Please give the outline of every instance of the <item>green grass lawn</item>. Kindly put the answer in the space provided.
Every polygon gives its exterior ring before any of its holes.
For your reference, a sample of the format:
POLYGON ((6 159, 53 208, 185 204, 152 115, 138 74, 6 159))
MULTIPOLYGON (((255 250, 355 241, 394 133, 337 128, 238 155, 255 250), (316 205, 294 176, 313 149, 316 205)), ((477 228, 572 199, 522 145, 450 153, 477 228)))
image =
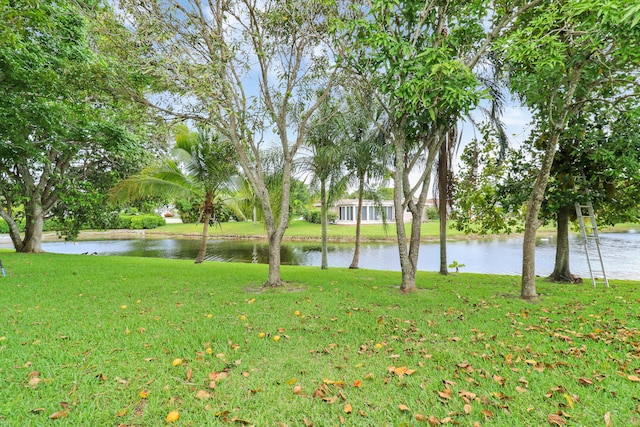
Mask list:
MULTIPOLYGON (((212 238, 253 238, 266 239, 266 231, 263 224, 259 223, 255 225, 251 222, 230 222, 210 227, 209 233, 212 238)), ((301 220, 292 220, 285 234, 285 240, 320 240, 322 226, 301 220)), ((200 237, 202 230, 202 224, 169 224, 153 229, 145 230, 145 236, 179 236, 200 237)), ((363 241, 396 241, 396 234, 395 224, 389 224, 385 227, 381 224, 368 224, 361 227, 361 234, 363 241)), ((329 224, 328 229, 328 238, 332 241, 352 241, 355 237, 356 225, 341 225, 329 224)), ((421 241, 437 241, 439 237, 439 222, 434 220, 421 224, 421 241)), ((472 239, 495 236, 483 236, 475 234, 468 235, 449 227, 446 237, 451 240, 472 239)), ((640 228, 639 224, 620 224, 613 227, 599 227, 601 231, 614 232, 622 232, 640 228)), ((555 227, 550 224, 539 228, 538 233, 545 236, 556 232, 555 227)), ((95 238, 95 230, 79 234, 81 239, 95 238)), ((410 224, 405 224, 408 236, 410 232, 410 224)))
POLYGON ((260 286, 268 271, 264 265, 209 263, 195 265, 189 261, 45 254, 26 255, 0 251, 8 276, 0 280, 0 425, 165 426, 168 413, 179 412, 175 426, 244 425, 267 426, 409 426, 442 424, 465 426, 605 426, 609 416, 615 426, 640 426, 640 283, 612 281, 610 288, 539 283, 540 301, 534 305, 520 300, 518 277, 460 274, 446 277, 420 272, 417 292, 402 296, 398 291, 400 273, 380 271, 283 267, 286 288, 265 291, 260 286))

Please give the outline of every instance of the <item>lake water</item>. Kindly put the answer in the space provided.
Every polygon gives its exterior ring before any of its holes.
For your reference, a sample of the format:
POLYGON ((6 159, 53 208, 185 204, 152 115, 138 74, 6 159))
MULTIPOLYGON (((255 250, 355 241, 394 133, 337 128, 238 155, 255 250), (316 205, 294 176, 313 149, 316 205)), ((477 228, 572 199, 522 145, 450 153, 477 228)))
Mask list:
MULTIPOLYGON (((104 240, 69 242, 43 242, 43 249, 48 252, 69 254, 96 253, 100 255, 113 255, 183 259, 194 259, 201 241, 190 239, 129 239, 125 240, 104 240)), ((448 262, 456 261, 466 265, 460 271, 467 272, 521 275, 522 251, 522 238, 502 238, 448 242, 448 262)), ((640 233, 631 232, 627 233, 601 233, 601 249, 608 278, 640 280, 640 233)), ((265 242, 249 240, 218 240, 210 239, 206 259, 210 261, 268 263, 268 246, 265 242)), ((361 249, 360 268, 400 271, 397 245, 393 243, 363 243, 361 249)), ((282 264, 319 266, 321 259, 321 247, 319 242, 284 242, 282 252, 282 264)), ((555 238, 538 238, 536 253, 536 275, 547 276, 552 272, 555 258, 555 238)), ((581 238, 571 236, 570 240, 571 266, 573 274, 583 277, 590 277, 581 238)), ((328 259, 329 267, 348 267, 352 259, 353 243, 329 244, 328 259)), ((423 243, 420 251, 419 270, 439 271, 439 245, 435 243, 423 243)), ((0 247, 12 248, 7 240, 0 242, 0 247)))

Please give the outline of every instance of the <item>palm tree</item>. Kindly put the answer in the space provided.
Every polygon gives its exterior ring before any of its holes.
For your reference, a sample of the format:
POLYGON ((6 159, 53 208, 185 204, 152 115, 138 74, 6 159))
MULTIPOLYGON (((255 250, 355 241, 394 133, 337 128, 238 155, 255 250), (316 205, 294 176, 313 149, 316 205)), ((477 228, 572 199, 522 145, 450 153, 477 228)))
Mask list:
POLYGON ((350 116, 345 125, 345 144, 348 148, 345 160, 345 166, 357 183, 358 204, 356 214, 356 231, 354 253, 349 269, 357 269, 359 265, 361 230, 362 208, 365 191, 372 192, 366 185, 372 180, 378 181, 384 178, 387 173, 387 162, 389 151, 385 144, 384 133, 374 126, 374 121, 377 121, 375 103, 372 96, 365 96, 350 105, 350 116))
POLYGON ((344 173, 343 166, 345 151, 339 144, 340 118, 337 105, 331 103, 330 99, 324 102, 320 108, 324 112, 319 116, 323 117, 323 122, 316 124, 309 134, 306 142, 311 151, 311 155, 300 160, 304 168, 312 173, 314 181, 318 182, 321 205, 321 238, 322 252, 321 269, 328 269, 327 250, 327 213, 329 205, 336 197, 345 191, 348 178, 344 173))
POLYGON ((189 131, 186 126, 181 126, 176 133, 176 145, 170 158, 165 159, 160 163, 144 169, 140 174, 134 175, 122 181, 112 189, 110 198, 112 202, 134 201, 153 196, 194 198, 202 200, 199 222, 203 221, 203 227, 201 245, 194 263, 201 263, 205 257, 210 221, 218 222, 215 216, 215 206, 221 202, 220 198, 223 192, 230 184, 230 179, 237 171, 235 160, 236 154, 232 144, 206 129, 201 129, 196 133, 189 131))

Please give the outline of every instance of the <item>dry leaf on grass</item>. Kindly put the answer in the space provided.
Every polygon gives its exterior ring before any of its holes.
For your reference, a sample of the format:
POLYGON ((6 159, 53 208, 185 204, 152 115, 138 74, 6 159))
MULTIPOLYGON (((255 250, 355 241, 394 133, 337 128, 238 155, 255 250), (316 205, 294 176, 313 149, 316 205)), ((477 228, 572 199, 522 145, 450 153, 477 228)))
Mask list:
POLYGON ((562 417, 560 415, 554 414, 549 414, 548 416, 548 420, 549 424, 557 426, 561 426, 566 425, 566 420, 562 417))

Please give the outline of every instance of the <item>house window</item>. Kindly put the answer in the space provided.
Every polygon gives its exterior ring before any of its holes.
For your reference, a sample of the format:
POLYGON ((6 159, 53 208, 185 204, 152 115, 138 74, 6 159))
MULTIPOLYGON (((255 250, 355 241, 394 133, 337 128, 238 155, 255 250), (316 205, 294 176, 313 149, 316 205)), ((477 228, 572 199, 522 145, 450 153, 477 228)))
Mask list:
POLYGON ((342 220, 349 221, 353 221, 354 216, 353 214, 354 210, 354 206, 341 206, 339 209, 339 219, 342 220))
POLYGON ((362 210, 361 220, 366 221, 367 221, 367 216, 368 218, 367 211, 368 213, 367 207, 363 207, 362 210))
POLYGON ((393 221, 393 207, 389 206, 386 206, 385 208, 384 206, 386 218, 388 221, 393 221))

